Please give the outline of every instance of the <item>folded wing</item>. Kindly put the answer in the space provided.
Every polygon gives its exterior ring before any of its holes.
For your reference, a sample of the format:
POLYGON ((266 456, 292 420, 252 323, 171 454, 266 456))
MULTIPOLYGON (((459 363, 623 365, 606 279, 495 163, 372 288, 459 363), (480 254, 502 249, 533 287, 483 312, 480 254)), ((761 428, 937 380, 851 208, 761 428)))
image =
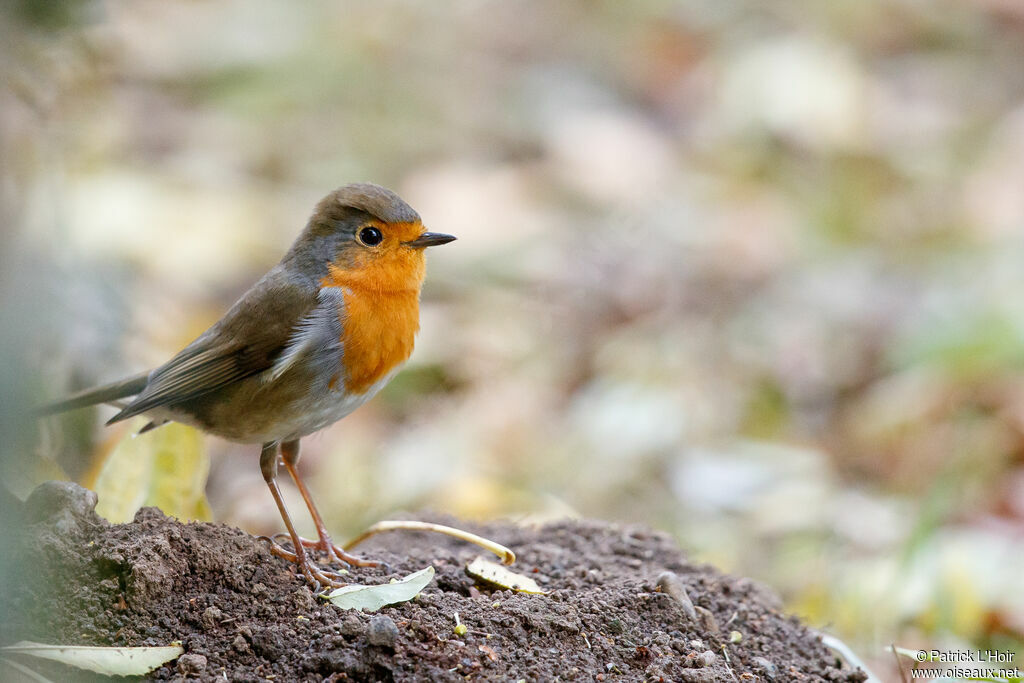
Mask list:
POLYGON ((272 368, 288 347, 297 325, 317 303, 316 290, 291 281, 286 271, 278 268, 268 273, 262 281, 233 306, 224 318, 166 363, 152 372, 144 389, 122 410, 111 419, 108 425, 157 408, 185 402, 272 368))

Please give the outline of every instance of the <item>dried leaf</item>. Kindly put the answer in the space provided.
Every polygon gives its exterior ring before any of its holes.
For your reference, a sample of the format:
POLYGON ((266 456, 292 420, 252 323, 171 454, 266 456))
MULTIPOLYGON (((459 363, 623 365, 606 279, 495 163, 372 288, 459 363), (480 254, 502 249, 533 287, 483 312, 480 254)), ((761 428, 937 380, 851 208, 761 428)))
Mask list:
POLYGON ((545 593, 533 579, 511 571, 503 566, 481 557, 477 557, 466 569, 467 573, 477 579, 503 588, 525 593, 539 594, 545 593))
POLYGON ((94 481, 84 483, 98 493, 97 513, 113 523, 129 522, 141 506, 156 506, 166 514, 184 520, 209 520, 211 516, 205 492, 209 461, 201 434, 193 428, 174 422, 137 436, 136 432, 149 422, 146 418, 140 418, 132 423, 132 432, 118 443, 104 460, 94 481))
POLYGON ((54 661, 70 666, 109 676, 136 676, 143 675, 180 656, 184 651, 180 645, 153 647, 105 647, 53 645, 24 641, 2 649, 6 654, 21 654, 54 661))
POLYGON ((384 606, 411 600, 432 581, 435 571, 431 565, 397 581, 387 584, 367 586, 359 585, 349 585, 334 590, 326 596, 330 602, 343 609, 365 609, 373 612, 384 606))

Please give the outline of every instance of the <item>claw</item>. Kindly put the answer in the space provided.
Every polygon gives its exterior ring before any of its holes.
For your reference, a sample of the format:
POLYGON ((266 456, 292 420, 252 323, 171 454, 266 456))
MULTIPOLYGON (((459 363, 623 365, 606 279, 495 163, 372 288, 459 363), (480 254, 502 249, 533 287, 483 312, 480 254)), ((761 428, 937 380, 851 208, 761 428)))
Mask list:
MULTIPOLYGON (((316 540, 299 537, 299 541, 304 548, 325 553, 327 564, 345 564, 350 566, 375 568, 385 566, 382 562, 378 561, 365 559, 348 553, 338 545, 334 544, 329 535, 325 534, 316 540)), ((288 534, 280 532, 269 539, 281 546, 285 543, 290 543, 290 538, 288 534)))
POLYGON ((273 538, 260 535, 259 540, 268 543, 271 554, 296 564, 303 575, 311 585, 321 589, 338 588, 347 585, 341 573, 321 569, 306 556, 300 556, 284 547, 273 538))
POLYGON ((331 541, 330 537, 325 534, 317 541, 313 541, 305 539, 299 539, 305 547, 318 550, 326 554, 329 562, 334 564, 341 563, 357 567, 368 567, 373 568, 382 566, 381 562, 362 558, 348 553, 343 549, 331 541))

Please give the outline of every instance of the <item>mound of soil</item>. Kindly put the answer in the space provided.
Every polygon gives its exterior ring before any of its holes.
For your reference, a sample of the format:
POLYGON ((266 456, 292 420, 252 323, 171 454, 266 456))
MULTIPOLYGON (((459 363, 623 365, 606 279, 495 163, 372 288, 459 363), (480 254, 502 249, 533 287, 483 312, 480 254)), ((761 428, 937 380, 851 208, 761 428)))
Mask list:
MULTIPOLYGON (((195 678, 212 681, 456 680, 863 681, 863 673, 849 669, 796 619, 780 614, 778 600, 755 583, 688 562, 665 534, 596 522, 565 521, 534 528, 501 523, 462 526, 510 546, 520 557, 512 569, 532 576, 548 593, 532 596, 478 585, 463 570, 479 549, 436 534, 399 533, 373 538, 359 551, 386 562, 391 569, 354 569, 353 582, 379 583, 433 564, 437 577, 416 599, 372 614, 342 610, 320 600, 286 561, 273 557, 261 541, 237 529, 215 524, 180 523, 151 508, 141 510, 131 524, 110 525, 94 514, 95 495, 72 484, 54 482, 39 488, 20 509, 20 523, 6 527, 8 585, 0 598, 2 644, 23 639, 69 644, 108 645, 163 645, 180 640, 187 654, 150 674, 154 680, 195 678), (468 630, 456 635, 455 613, 468 630)), ((53 679, 76 680, 79 674, 24 660, 53 679)))

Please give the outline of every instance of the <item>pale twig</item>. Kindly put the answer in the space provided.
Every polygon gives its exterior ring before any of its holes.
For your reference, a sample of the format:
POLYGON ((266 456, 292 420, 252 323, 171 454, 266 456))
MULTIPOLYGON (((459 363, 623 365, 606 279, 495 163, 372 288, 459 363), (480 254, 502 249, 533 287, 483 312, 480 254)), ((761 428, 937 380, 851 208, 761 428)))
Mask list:
POLYGON ((452 527, 427 522, 415 521, 381 521, 374 524, 361 534, 344 545, 344 550, 349 550, 371 537, 379 533, 402 530, 407 531, 425 531, 439 533, 472 543, 484 548, 501 558, 503 564, 509 565, 515 562, 516 556, 512 550, 500 544, 472 533, 452 527))

